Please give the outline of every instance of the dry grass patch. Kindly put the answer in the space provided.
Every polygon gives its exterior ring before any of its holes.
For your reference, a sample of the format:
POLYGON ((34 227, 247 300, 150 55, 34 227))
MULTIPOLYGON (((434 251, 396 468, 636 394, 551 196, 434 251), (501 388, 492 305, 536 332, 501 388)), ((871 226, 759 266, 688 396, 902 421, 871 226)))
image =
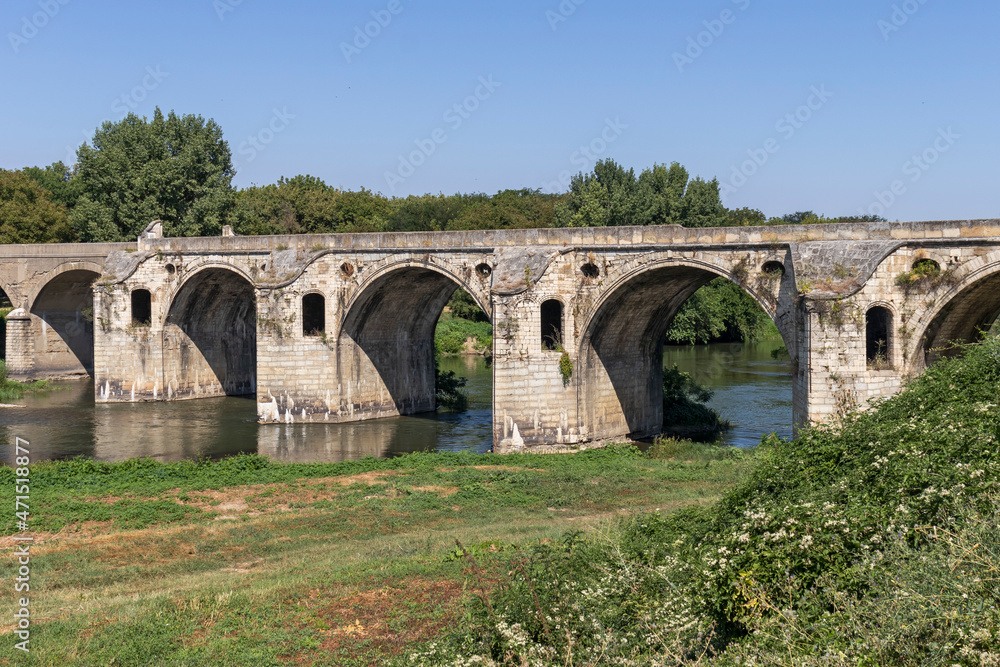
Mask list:
POLYGON ((427 493, 433 493, 442 498, 448 497, 457 493, 460 489, 457 487, 445 487, 430 485, 432 486, 426 486, 412 487, 412 491, 427 493))
MULTIPOLYGON (((374 665, 382 664, 384 657, 398 655, 412 645, 433 638, 455 623, 462 612, 465 596, 462 583, 454 580, 410 577, 402 580, 388 581, 378 588, 362 590, 355 587, 345 587, 339 590, 315 590, 308 592, 308 606, 313 608, 308 617, 299 619, 300 626, 318 629, 321 643, 319 653, 355 660, 366 658, 374 665)), ((311 664, 312 656, 301 655, 291 660, 297 664, 311 664)))
POLYGON ((232 519, 239 515, 253 516, 273 512, 287 512, 296 509, 292 505, 312 504, 318 501, 336 498, 344 488, 356 485, 383 486, 389 484, 384 478, 397 475, 398 471, 370 471, 354 475, 299 480, 288 482, 272 483, 183 493, 187 500, 180 500, 182 492, 178 490, 170 492, 169 496, 184 504, 194 506, 205 511, 223 513, 216 519, 232 519))

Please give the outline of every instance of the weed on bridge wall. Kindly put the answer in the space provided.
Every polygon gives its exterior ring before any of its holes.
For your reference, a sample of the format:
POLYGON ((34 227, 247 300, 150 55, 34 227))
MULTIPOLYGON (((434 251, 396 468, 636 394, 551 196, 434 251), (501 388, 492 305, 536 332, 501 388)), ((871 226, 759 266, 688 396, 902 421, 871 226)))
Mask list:
POLYGON ((560 544, 544 545, 512 558, 499 585, 485 592, 473 611, 475 624, 410 656, 407 664, 852 665, 1000 665, 1000 422, 997 388, 1000 383, 1000 342, 990 340, 959 359, 943 361, 872 411, 852 414, 833 426, 809 429, 790 442, 766 438, 748 477, 714 507, 688 509, 669 515, 657 513, 623 521, 615 531, 593 539, 569 533, 560 544))

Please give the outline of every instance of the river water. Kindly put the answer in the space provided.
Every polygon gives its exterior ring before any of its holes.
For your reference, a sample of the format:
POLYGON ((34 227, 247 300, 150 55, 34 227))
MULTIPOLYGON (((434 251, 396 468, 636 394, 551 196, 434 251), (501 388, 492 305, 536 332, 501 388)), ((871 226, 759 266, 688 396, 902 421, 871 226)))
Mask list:
MULTIPOLYGON (((370 455, 380 457, 424 450, 485 452, 491 445, 492 374, 481 357, 442 358, 441 367, 468 378, 469 411, 390 418, 345 424, 286 424, 258 426, 255 402, 252 398, 223 398, 188 401, 127 404, 95 404, 91 381, 63 382, 59 388, 17 401, 25 407, 0 408, 0 443, 5 444, 2 461, 12 463, 14 436, 28 439, 33 461, 81 456, 111 461, 144 456, 166 461, 206 457, 217 458, 241 452, 256 452, 279 461, 332 462, 370 455)), ((716 392, 711 404, 735 426, 726 436, 731 444, 748 447, 758 442, 762 433, 773 431, 787 438, 791 433, 791 379, 789 362, 771 360, 770 350, 781 345, 780 341, 755 345, 728 344, 693 347, 666 347, 663 363, 676 365, 716 392)))
POLYGON ((669 367, 676 364, 679 370, 689 373, 699 383, 713 391, 715 396, 707 404, 717 410, 723 419, 730 421, 732 428, 725 433, 724 438, 731 445, 749 447, 758 444, 762 436, 774 432, 784 438, 792 437, 792 369, 788 356, 774 359, 771 352, 785 347, 779 338, 765 340, 754 344, 724 343, 700 346, 665 346, 664 351, 664 366, 669 367))

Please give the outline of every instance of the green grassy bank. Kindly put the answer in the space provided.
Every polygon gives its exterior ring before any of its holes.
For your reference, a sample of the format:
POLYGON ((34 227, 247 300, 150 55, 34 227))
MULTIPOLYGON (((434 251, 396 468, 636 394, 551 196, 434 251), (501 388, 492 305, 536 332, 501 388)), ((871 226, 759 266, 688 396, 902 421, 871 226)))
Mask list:
MULTIPOLYGON (((276 464, 252 455, 216 462, 161 464, 141 460, 114 464, 75 461, 40 464, 32 469, 32 654, 0 657, 0 664, 167 665, 811 665, 1000 665, 1000 342, 991 341, 933 367, 898 395, 837 424, 803 431, 792 443, 771 438, 751 455, 676 441, 658 443, 648 454, 619 447, 567 456, 432 454, 331 464, 276 464)), ((13 472, 0 470, 0 503, 13 504, 13 472)), ((9 582, 15 577, 12 559, 0 571, 9 582)))
MULTIPOLYGON (((503 578, 510 555, 558 541, 565 534, 607 535, 621 517, 713 503, 740 478, 752 456, 704 446, 662 446, 652 455, 618 447, 566 456, 519 455, 417 454, 393 459, 366 459, 335 464, 278 464, 256 456, 239 456, 216 462, 157 463, 150 460, 104 463, 82 460, 42 463, 31 467, 31 653, 0 652, 0 664, 49 665, 381 665, 468 621, 469 606, 478 594, 503 578), (476 559, 473 567, 455 541, 476 559)), ((13 507, 14 471, 0 468, 0 503, 13 507)), ((13 513, 3 522, 4 548, 13 547, 13 513)), ((7 558, 0 568, 0 576, 12 582, 16 564, 7 558)))
POLYGON ((748 473, 716 504, 628 517, 604 535, 567 535, 563 540, 511 555, 504 574, 475 599, 466 625, 409 654, 402 663, 426 665, 816 665, 980 666, 1000 663, 1000 341, 991 340, 933 368, 871 411, 852 415, 841 423, 805 431, 792 442, 773 440, 760 446, 748 473))

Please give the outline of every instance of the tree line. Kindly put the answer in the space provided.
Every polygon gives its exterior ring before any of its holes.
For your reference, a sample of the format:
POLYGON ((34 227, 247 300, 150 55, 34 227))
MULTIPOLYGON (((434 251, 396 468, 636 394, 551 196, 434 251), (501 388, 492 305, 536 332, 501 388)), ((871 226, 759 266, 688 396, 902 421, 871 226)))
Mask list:
POLYGON ((483 193, 433 194, 389 198, 365 188, 355 191, 330 186, 318 177, 302 174, 281 178, 273 184, 237 188, 231 183, 235 173, 231 151, 219 124, 197 115, 164 114, 158 107, 150 120, 130 113, 120 121, 103 123, 91 141, 80 146, 73 166, 60 162, 14 170, 0 170, 0 243, 38 243, 62 241, 133 241, 152 219, 162 219, 167 236, 215 236, 227 224, 243 235, 396 231, 429 231, 670 224, 697 227, 856 221, 873 220, 859 217, 827 218, 809 211, 769 218, 755 208, 727 209, 721 202, 718 180, 691 176, 680 163, 656 164, 638 174, 610 159, 599 161, 591 172, 576 174, 567 193, 547 194, 535 189, 506 189, 491 195, 483 193))
MULTIPOLYGON (((238 188, 231 183, 235 174, 230 147, 216 121, 195 115, 164 114, 158 107, 150 120, 130 113, 120 121, 103 123, 89 142, 79 146, 73 166, 60 162, 14 170, 0 170, 0 243, 95 242, 134 241, 151 220, 162 219, 166 236, 217 236, 227 224, 239 235, 433 231, 670 224, 699 227, 879 221, 871 216, 828 218, 808 210, 770 218, 753 208, 728 209, 722 204, 718 180, 692 176, 680 163, 656 164, 637 173, 608 158, 597 162, 592 171, 573 176, 567 193, 550 194, 527 188, 502 190, 492 195, 483 193, 431 194, 391 198, 364 188, 354 191, 328 185, 321 178, 303 174, 280 178, 276 183, 238 188)), ((690 344, 724 340, 753 340, 768 331, 769 317, 740 289, 721 278, 700 289, 676 317, 666 340, 690 344)), ((460 319, 484 319, 484 314, 455 313, 460 319)))

